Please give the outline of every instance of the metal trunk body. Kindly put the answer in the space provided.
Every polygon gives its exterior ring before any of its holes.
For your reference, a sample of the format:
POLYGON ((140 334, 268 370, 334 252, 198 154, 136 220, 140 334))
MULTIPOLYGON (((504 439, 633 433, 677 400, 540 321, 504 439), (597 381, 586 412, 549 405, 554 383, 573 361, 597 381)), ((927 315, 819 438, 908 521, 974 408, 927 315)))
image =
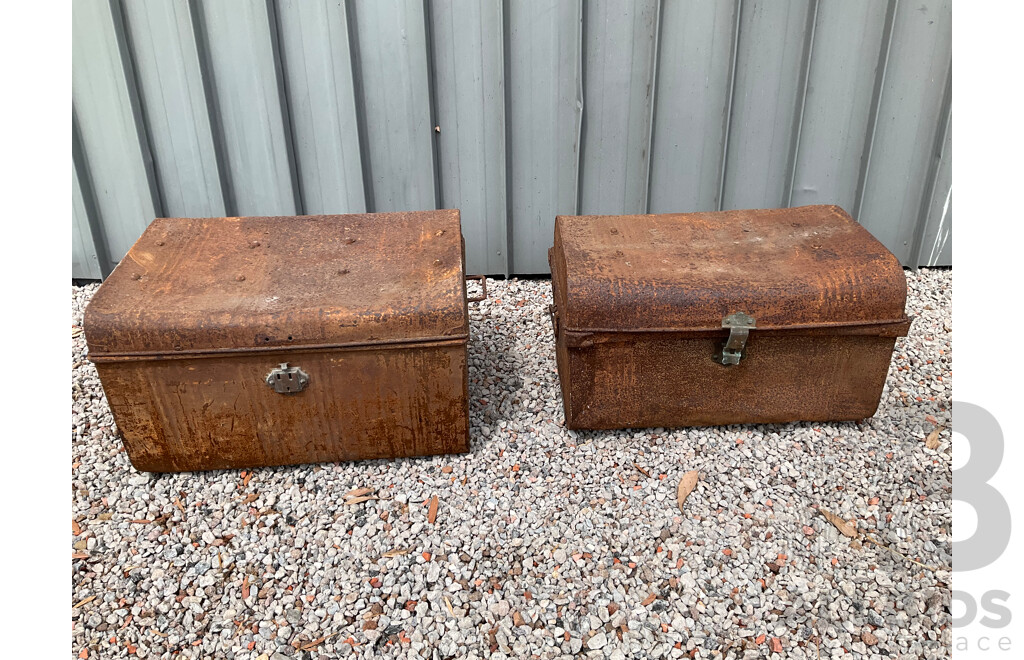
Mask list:
POLYGON ((164 472, 468 452, 468 319, 461 232, 457 209, 425 212, 349 215, 155 220, 95 295, 85 312, 85 337, 130 459, 137 469, 164 472))
POLYGON ((911 320, 905 315, 906 281, 898 259, 838 206, 810 206, 789 209, 630 216, 558 216, 553 249, 549 252, 554 300, 552 315, 557 344, 557 360, 567 427, 577 429, 598 429, 808 421, 858 420, 875 414, 897 336, 906 336, 911 320))

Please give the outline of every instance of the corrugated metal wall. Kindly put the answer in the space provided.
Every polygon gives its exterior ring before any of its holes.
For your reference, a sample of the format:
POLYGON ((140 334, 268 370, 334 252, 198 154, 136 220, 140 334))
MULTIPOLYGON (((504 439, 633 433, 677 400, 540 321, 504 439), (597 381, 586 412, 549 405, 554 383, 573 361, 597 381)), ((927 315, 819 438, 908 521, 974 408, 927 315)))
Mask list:
POLYGON ((471 272, 528 274, 545 272, 555 214, 667 212, 837 203, 852 213, 908 265, 951 264, 951 0, 849 2, 845 0, 488 0, 177 0, 161 2, 78 0, 73 5, 73 277, 101 277, 121 258, 153 217, 338 213, 460 207, 471 272))

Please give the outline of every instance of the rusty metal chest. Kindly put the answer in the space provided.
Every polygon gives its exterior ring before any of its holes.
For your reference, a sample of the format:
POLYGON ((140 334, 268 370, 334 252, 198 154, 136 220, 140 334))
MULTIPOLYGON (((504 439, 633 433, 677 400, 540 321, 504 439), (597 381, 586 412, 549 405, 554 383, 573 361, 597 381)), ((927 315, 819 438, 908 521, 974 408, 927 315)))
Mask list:
POLYGON ((906 280, 897 258, 836 205, 786 209, 633 216, 561 216, 556 219, 554 245, 549 253, 554 301, 552 308, 558 367, 567 427, 593 429, 861 419, 873 415, 878 407, 896 338, 907 334, 911 321, 905 314, 906 280))
POLYGON ((131 462, 140 470, 177 471, 468 452, 467 344, 468 317, 459 211, 443 211, 327 216, 160 219, 154 221, 94 296, 84 316, 87 343, 131 462))

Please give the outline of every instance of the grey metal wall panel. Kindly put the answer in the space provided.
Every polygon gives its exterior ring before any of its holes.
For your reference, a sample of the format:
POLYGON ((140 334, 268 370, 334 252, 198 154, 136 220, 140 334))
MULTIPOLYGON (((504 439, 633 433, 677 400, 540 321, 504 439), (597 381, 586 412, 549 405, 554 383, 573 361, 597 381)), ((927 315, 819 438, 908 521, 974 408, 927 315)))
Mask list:
POLYGON ((294 131, 294 145, 305 214, 323 214, 365 212, 366 206, 346 6, 338 0, 282 0, 277 4, 286 85, 294 131))
POLYGON ((658 0, 644 0, 633 3, 622 3, 615 0, 593 0, 584 4, 583 82, 585 114, 583 118, 580 182, 580 211, 585 214, 645 213, 647 206, 648 170, 654 86, 655 50, 657 38, 658 0))
POLYGON ((577 0, 188 0, 152 3, 123 0, 77 0, 73 5, 73 156, 78 188, 73 190, 73 273, 85 278, 109 272, 155 215, 287 214, 461 208, 469 270, 495 274, 545 274, 555 214, 671 212, 836 202, 851 212, 909 266, 951 264, 951 139, 948 134, 950 107, 951 0, 844 2, 840 0, 723 0, 716 2, 577 0))
POLYGON ((922 237, 920 254, 916 260, 917 264, 924 266, 952 266, 952 136, 950 116, 947 120, 943 145, 935 183, 928 209, 927 218, 922 237))
POLYGON ((220 182, 209 113, 191 15, 187 4, 180 2, 125 2, 124 6, 130 49, 135 65, 143 111, 148 129, 165 214, 174 217, 208 217, 226 215, 226 208, 220 182))
POLYGON ((743 3, 737 55, 735 87, 728 139, 727 162, 722 209, 784 207, 788 194, 787 186, 796 134, 796 119, 800 111, 801 77, 809 38, 808 17, 814 6, 814 0, 749 0, 743 3))
POLYGON ((441 130, 437 136, 440 185, 442 193, 441 205, 447 208, 459 208, 466 247, 468 271, 476 273, 508 273, 506 174, 504 78, 502 6, 500 0, 442 0, 430 3, 437 122, 441 130))
POLYGON ((949 2, 924 1, 919 3, 900 2, 896 12, 893 38, 884 86, 882 90, 865 186, 865 198, 858 220, 905 263, 911 262, 912 246, 933 159, 936 136, 940 135, 945 111, 943 105, 951 59, 951 7, 949 2))
POLYGON ((106 0, 83 0, 72 4, 73 54, 72 94, 74 119, 83 149, 97 207, 101 215, 107 241, 106 250, 115 261, 120 259, 157 214, 147 146, 140 139, 141 132, 133 78, 123 39, 119 34, 122 25, 117 7, 106 0))
POLYGON ((819 6, 813 47, 810 60, 807 93, 790 205, 837 204, 853 214, 855 209, 862 161, 865 151, 865 136, 868 131, 879 55, 885 35, 886 2, 849 2, 841 0, 822 0, 819 6))
POLYGON ((100 279, 104 274, 100 266, 100 262, 92 234, 92 227, 79 181, 77 172, 73 163, 72 208, 72 278, 91 279, 100 279))
POLYGON ((371 180, 367 207, 376 212, 430 209, 438 203, 434 170, 434 153, 425 9, 423 0, 385 0, 357 2, 350 6, 357 26, 357 73, 362 115, 365 125, 364 161, 371 180))
POLYGON ((269 0, 218 0, 199 3, 205 49, 208 53, 215 96, 215 106, 224 147, 226 174, 234 201, 227 213, 235 215, 293 215, 300 210, 290 149, 290 135, 278 69, 279 62, 275 50, 276 26, 269 0))
POLYGON ((719 194, 725 131, 732 79, 731 62, 737 16, 740 2, 665 2, 661 19, 658 66, 657 72, 650 181, 650 212, 655 213, 716 210, 719 206, 719 194))
POLYGON ((580 126, 583 110, 581 63, 581 2, 506 0, 508 87, 509 148, 511 155, 510 207, 513 220, 513 272, 527 274, 548 273, 547 248, 552 244, 555 215, 577 213, 580 126))

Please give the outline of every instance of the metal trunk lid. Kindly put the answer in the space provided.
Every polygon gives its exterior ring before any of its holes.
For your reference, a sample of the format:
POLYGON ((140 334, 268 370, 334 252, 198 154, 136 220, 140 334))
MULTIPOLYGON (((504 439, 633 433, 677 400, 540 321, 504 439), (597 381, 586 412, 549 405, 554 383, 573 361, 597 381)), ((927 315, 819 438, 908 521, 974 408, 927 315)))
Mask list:
POLYGON ((459 210, 417 212, 286 217, 162 218, 154 221, 94 296, 85 314, 85 330, 91 356, 137 356, 337 347, 460 339, 469 336, 459 210))
POLYGON ((843 329, 870 332, 877 324, 880 333, 905 334, 909 322, 904 313, 907 284, 899 261, 877 240, 838 206, 819 205, 786 209, 627 216, 558 216, 551 262, 560 325, 570 332, 720 331, 727 316, 741 313, 753 317, 758 332, 775 329, 843 329))

